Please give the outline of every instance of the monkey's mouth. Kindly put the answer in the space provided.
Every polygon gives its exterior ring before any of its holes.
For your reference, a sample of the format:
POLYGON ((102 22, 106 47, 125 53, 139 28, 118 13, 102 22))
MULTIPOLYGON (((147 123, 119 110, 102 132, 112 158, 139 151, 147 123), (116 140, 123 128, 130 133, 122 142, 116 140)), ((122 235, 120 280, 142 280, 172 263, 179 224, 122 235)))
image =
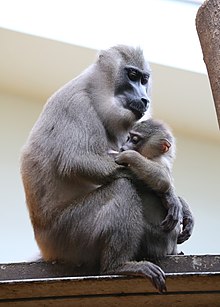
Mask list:
POLYGON ((137 119, 140 119, 144 114, 148 108, 148 106, 145 106, 144 103, 139 100, 132 100, 129 104, 129 109, 133 112, 137 119))

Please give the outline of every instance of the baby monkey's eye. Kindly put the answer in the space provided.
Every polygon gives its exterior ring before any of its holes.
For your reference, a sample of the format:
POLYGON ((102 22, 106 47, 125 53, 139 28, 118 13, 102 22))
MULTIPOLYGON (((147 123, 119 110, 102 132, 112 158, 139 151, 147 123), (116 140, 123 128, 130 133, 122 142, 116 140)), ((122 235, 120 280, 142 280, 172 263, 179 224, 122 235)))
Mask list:
POLYGON ((131 138, 131 140, 133 144, 137 144, 138 143, 140 139, 137 135, 133 135, 131 138))

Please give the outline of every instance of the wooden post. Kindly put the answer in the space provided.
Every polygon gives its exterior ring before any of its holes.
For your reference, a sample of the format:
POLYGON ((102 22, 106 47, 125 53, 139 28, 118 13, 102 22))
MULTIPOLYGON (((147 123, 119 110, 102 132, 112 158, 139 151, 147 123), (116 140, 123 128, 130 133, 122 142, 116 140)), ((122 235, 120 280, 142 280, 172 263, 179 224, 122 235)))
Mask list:
POLYGON ((212 91, 213 97, 215 104, 218 120, 219 126, 220 128, 220 0, 207 0, 199 9, 197 13, 196 20, 196 24, 197 32, 199 37, 204 59, 207 69, 212 91))

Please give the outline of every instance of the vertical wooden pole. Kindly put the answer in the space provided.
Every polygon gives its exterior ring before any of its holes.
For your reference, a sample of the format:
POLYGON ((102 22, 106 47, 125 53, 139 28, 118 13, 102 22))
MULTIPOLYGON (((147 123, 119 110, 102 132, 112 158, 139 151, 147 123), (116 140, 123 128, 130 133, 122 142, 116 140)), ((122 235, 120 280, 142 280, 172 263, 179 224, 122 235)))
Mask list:
POLYGON ((220 0, 207 0, 199 9, 197 13, 196 20, 196 27, 200 42, 203 54, 204 61, 206 65, 211 86, 213 97, 215 104, 218 120, 219 126, 220 128, 220 0))

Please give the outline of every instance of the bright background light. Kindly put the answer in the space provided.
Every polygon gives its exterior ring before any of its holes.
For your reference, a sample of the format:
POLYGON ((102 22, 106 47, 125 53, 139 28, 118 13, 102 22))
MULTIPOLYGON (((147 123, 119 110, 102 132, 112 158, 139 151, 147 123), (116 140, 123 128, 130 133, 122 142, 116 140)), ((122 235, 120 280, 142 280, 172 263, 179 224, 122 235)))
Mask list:
POLYGON ((36 1, 26 0, 0 0, 0 27, 2 27, 69 43, 96 49, 105 48, 119 43, 123 43, 133 45, 140 45, 147 52, 146 55, 149 61, 157 63, 203 73, 207 71, 202 60, 201 50, 195 26, 195 19, 198 5, 188 3, 181 1, 151 0, 114 0, 110 1, 96 0, 82 0, 78 1, 70 0, 40 0, 36 1))
POLYGON ((0 263, 28 260, 38 252, 25 202, 25 197, 19 169, 20 151, 27 138, 30 130, 40 113, 48 97, 61 86, 76 76, 94 61, 97 50, 121 43, 141 46, 150 62, 153 77, 152 104, 153 117, 163 119, 172 127, 177 140, 177 156, 174 166, 174 175, 176 191, 188 201, 195 216, 195 228, 189 241, 177 248, 187 254, 196 254, 219 253, 220 247, 219 235, 220 197, 219 191, 220 155, 220 137, 216 113, 209 82, 195 26, 196 13, 199 7, 198 1, 138 0, 114 0, 110 1, 90 0, 72 1, 44 0, 0 0, 0 138, 1 142, 0 161, 0 207, 1 211, 0 222, 0 244, 1 248, 0 263))

